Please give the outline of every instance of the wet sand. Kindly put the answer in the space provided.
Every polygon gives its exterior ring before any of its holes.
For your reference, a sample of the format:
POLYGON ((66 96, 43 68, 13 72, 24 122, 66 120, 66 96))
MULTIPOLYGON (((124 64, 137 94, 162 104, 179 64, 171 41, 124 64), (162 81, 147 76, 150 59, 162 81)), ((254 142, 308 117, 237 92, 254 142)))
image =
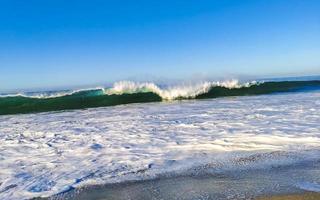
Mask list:
POLYGON ((305 199, 320 199, 320 194, 308 191, 304 186, 310 183, 320 184, 320 162, 304 163, 297 165, 271 169, 260 169, 241 171, 232 171, 216 174, 204 173, 173 177, 164 177, 152 180, 122 183, 99 186, 93 186, 75 190, 62 194, 54 196, 53 199, 70 199, 85 200, 89 199, 96 200, 123 200, 134 199, 145 200, 154 199, 152 200, 181 199, 189 200, 198 199, 212 199, 217 200, 228 199, 232 200, 245 199, 255 199, 259 200, 274 199, 294 200, 305 199), (293 195, 285 195, 287 194, 295 194, 293 195))
POLYGON ((306 193, 300 194, 280 195, 276 196, 270 196, 260 197, 255 200, 319 200, 320 198, 320 193, 310 192, 306 193))

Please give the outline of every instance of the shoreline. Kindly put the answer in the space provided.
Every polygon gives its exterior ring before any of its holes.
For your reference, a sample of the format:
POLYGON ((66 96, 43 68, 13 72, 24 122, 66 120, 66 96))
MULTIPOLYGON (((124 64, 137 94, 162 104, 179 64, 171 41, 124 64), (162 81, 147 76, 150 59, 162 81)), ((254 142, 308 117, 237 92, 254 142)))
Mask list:
POLYGON ((315 191, 308 191, 308 183, 316 183, 315 188, 320 187, 320 162, 314 162, 312 163, 305 163, 301 165, 289 166, 271 169, 248 170, 240 171, 235 171, 218 174, 204 174, 197 176, 190 175, 164 178, 159 178, 151 180, 140 181, 101 185, 95 185, 77 189, 47 198, 35 198, 38 199, 66 199, 71 200, 75 199, 80 200, 92 199, 97 200, 117 200, 136 199, 145 200, 152 199, 157 200, 164 199, 212 199, 219 200, 225 199, 236 200, 241 199, 264 200, 270 199, 275 200, 281 199, 286 200, 296 200, 305 199, 309 200, 320 199, 320 194, 315 191), (304 182, 300 180, 308 180, 308 182, 304 182))
POLYGON ((320 193, 314 192, 304 192, 306 193, 294 194, 287 194, 283 195, 269 196, 259 197, 255 199, 257 200, 316 200, 320 199, 320 193))
MULTIPOLYGON (((320 198, 320 192, 301 192, 299 193, 292 193, 273 195, 275 194, 268 194, 255 197, 248 197, 240 198, 242 199, 261 200, 319 200, 320 198)), ((47 198, 34 198, 31 200, 38 200, 51 199, 55 200, 55 199, 59 200, 66 199, 78 199, 77 197, 77 193, 81 193, 82 189, 78 189, 77 192, 72 195, 63 196, 59 195, 47 198)), ((106 200, 109 198, 98 198, 101 200, 106 200)), ((211 198, 207 198, 208 200, 211 198)), ((230 198, 233 199, 235 198, 230 198)))

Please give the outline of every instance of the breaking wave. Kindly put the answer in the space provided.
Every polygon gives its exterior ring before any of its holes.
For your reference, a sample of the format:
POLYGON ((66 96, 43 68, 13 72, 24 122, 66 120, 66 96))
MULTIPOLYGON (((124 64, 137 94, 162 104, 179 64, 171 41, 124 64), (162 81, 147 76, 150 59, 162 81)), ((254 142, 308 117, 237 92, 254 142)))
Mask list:
POLYGON ((79 109, 96 107, 109 106, 132 103, 154 102, 168 100, 168 101, 186 99, 196 99, 213 98, 231 96, 255 95, 266 94, 281 92, 291 92, 308 88, 313 89, 320 89, 320 80, 308 81, 290 81, 268 82, 254 82, 240 83, 236 80, 231 80, 222 82, 202 82, 198 84, 161 87, 152 82, 142 83, 127 81, 116 82, 111 88, 105 88, 101 87, 72 91, 52 92, 25 94, 21 93, 5 95, 0 95, 0 115, 9 114, 16 114, 38 112, 66 110, 69 109, 79 109))

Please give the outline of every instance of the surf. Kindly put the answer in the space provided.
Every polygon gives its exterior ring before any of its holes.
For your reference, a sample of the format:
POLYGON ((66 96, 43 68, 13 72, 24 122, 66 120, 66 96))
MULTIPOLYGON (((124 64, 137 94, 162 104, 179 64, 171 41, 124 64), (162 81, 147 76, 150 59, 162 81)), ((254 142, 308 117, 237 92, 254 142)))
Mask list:
POLYGON ((170 101, 188 99, 202 99, 235 96, 256 95, 269 94, 283 92, 292 92, 310 89, 320 89, 320 80, 296 81, 281 81, 259 82, 256 81, 241 83, 237 80, 230 80, 221 82, 203 82, 192 84, 162 87, 152 82, 146 82, 142 83, 129 81, 122 81, 114 83, 112 87, 108 88, 101 87, 70 91, 43 93, 27 94, 21 93, 5 95, 0 96, 0 115, 33 113, 40 112, 56 111, 76 109, 80 109, 119 105, 133 103, 141 103, 165 101, 170 101))

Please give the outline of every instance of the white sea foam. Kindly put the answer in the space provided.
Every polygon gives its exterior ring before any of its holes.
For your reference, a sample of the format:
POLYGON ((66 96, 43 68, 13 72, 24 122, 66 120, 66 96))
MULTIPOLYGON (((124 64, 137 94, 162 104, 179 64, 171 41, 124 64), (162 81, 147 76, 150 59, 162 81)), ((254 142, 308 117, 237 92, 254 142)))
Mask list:
POLYGON ((133 93, 142 92, 146 91, 153 92, 159 95, 162 99, 167 100, 173 100, 180 97, 187 98, 193 98, 201 94, 207 93, 212 87, 218 86, 228 88, 230 89, 235 88, 248 87, 254 84, 257 84, 257 82, 248 82, 241 85, 238 80, 228 80, 230 81, 216 82, 202 82, 194 84, 190 84, 180 85, 163 88, 161 88, 155 84, 150 82, 142 83, 135 82, 129 81, 124 81, 116 82, 113 87, 105 91, 108 94, 114 94, 133 93))
MULTIPOLYGON (((290 165, 304 161, 319 159, 320 145, 320 113, 319 92, 225 98, 209 100, 122 105, 120 106, 61 112, 0 116, 0 199, 25 199, 40 196, 45 197, 65 191, 73 187, 79 187, 92 184, 100 184, 153 178, 162 175, 174 173, 186 173, 208 168, 214 172, 221 172, 227 170, 240 170, 252 168, 265 168, 290 165)), ((119 91, 128 90, 117 84, 114 88, 119 91)), ((176 92, 167 97, 176 96, 176 92)), ((136 88, 135 84, 128 89, 136 88)))

